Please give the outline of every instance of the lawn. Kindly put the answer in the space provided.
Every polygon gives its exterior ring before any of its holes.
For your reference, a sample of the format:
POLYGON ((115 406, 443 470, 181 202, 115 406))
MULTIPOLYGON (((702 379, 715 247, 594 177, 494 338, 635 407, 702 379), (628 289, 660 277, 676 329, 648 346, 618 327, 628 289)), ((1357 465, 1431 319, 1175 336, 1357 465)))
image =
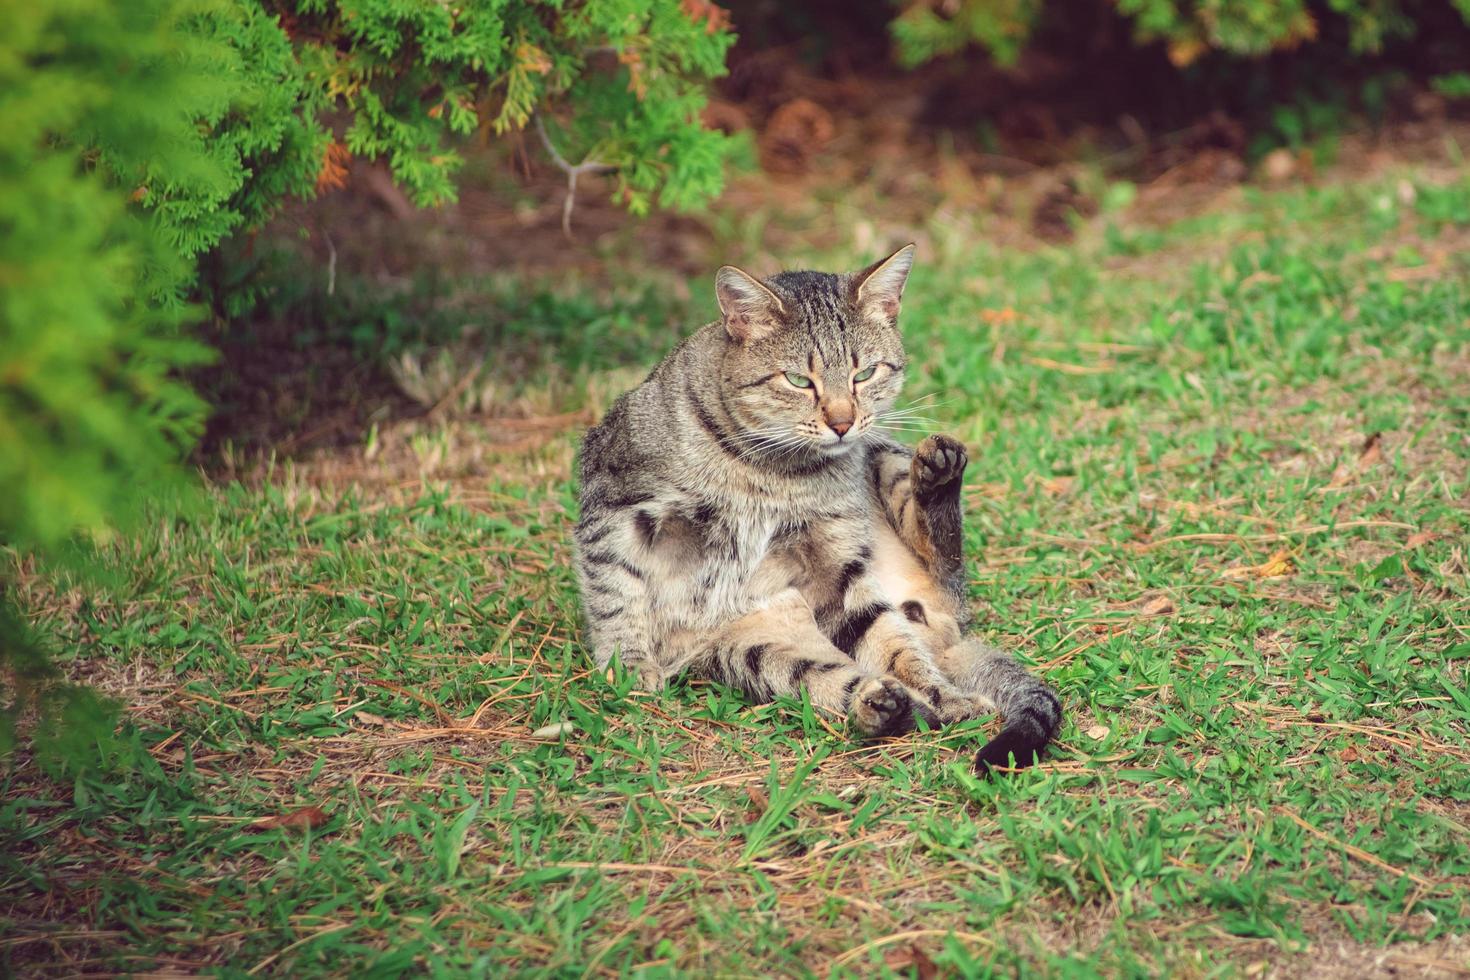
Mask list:
MULTIPOLYGON (((982 219, 943 210, 915 230, 922 246, 902 315, 912 360, 907 399, 971 448, 965 496, 971 596, 979 632, 1024 657, 1060 691, 1069 716, 1050 759, 1034 770, 983 782, 967 766, 994 721, 864 745, 796 700, 756 706, 718 685, 686 680, 656 698, 588 669, 569 558, 575 446, 583 428, 681 334, 713 316, 712 278, 650 277, 648 289, 470 283, 430 304, 445 323, 487 322, 496 356, 484 374, 459 375, 456 355, 397 354, 389 367, 435 411, 374 425, 351 446, 253 465, 225 444, 199 504, 109 548, 110 581, 61 588, 24 575, 22 600, 56 636, 66 669, 124 704, 124 726, 102 769, 50 779, 24 757, 0 782, 0 971, 42 975, 164 970, 251 975, 992 975, 1366 976, 1470 973, 1470 184, 1408 171, 1363 182, 1237 194, 1228 206, 1159 226, 1129 220, 1124 190, 1067 245, 1016 250, 989 243, 982 219)), ((793 264, 856 268, 883 243, 781 256, 793 264)))

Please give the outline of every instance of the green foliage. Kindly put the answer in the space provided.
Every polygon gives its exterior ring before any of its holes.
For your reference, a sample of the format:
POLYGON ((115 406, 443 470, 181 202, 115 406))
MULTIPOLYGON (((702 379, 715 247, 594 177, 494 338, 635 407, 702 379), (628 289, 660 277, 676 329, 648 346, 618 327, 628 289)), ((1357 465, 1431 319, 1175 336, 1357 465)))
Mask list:
MULTIPOLYGON (((171 464, 198 433, 203 405, 172 373, 204 359, 208 351, 179 334, 184 310, 145 302, 143 290, 177 291, 190 278, 184 257, 157 222, 145 219, 107 177, 125 171, 171 172, 176 187, 217 188, 226 178, 207 158, 194 120, 221 107, 230 89, 210 80, 224 53, 222 47, 187 33, 159 29, 200 12, 196 0, 137 0, 126 7, 104 0, 60 0, 43 5, 5 4, 6 31, 0 37, 0 288, 0 543, 54 559, 136 516, 146 492, 178 480, 171 464)), ((48 686, 49 670, 33 635, 12 611, 0 609, 0 706, 8 710, 4 728, 26 707, 41 707, 44 714, 67 715, 75 703, 48 686)), ((10 592, 0 578, 0 605, 10 592)))
MULTIPOLYGON (((0 1, 0 272, 0 546, 53 561, 130 524, 160 489, 184 484, 178 462, 200 432, 205 406, 178 378, 179 369, 207 360, 209 351, 186 336, 200 261, 229 235, 260 225, 290 196, 304 197, 340 178, 347 153, 387 159, 395 177, 421 205, 452 199, 456 139, 521 130, 537 111, 563 119, 561 153, 616 166, 619 196, 631 210, 694 206, 719 192, 727 140, 700 125, 704 81, 720 73, 731 39, 719 8, 693 0, 585 0, 555 4, 470 0, 457 7, 403 0, 62 0, 32 5, 0 1)), ((42 699, 49 672, 32 633, 6 612, 0 643, 0 702, 13 717, 42 699)), ((202 290, 220 302, 223 275, 202 290)))
MULTIPOLYGON (((1140 43, 1166 42, 1171 60, 1182 67, 1210 50, 1241 56, 1256 56, 1313 42, 1322 30, 1317 15, 1304 0, 1117 0, 1117 9, 1131 20, 1140 43)), ((981 45, 1001 64, 1013 63, 1041 17, 1044 0, 960 0, 946 6, 942 16, 932 4, 911 4, 894 19, 891 27, 901 61, 910 66, 959 50, 972 43, 981 45)), ((1418 30, 1411 5, 1403 0, 1328 0, 1329 14, 1346 24, 1349 48, 1356 54, 1377 51, 1390 39, 1413 37, 1418 30)), ((1461 1, 1456 7, 1470 21, 1470 3, 1461 1)))
POLYGON ((1019 56, 1041 12, 1044 0, 964 0, 953 8, 952 16, 943 16, 930 4, 912 4, 891 23, 900 63, 912 67, 938 56, 956 53, 972 43, 980 44, 1002 65, 1012 65, 1019 56))
POLYGON ((688 207, 705 201, 720 189, 725 137, 703 129, 697 120, 704 103, 703 82, 722 73, 725 54, 733 38, 718 21, 719 10, 671 0, 593 0, 562 4, 478 0, 455 7, 398 0, 292 0, 283 19, 304 70, 303 91, 346 112, 344 143, 353 154, 388 159, 398 182, 422 205, 453 198, 453 174, 461 159, 446 140, 447 136, 500 135, 525 128, 536 111, 564 110, 576 140, 558 150, 574 163, 587 156, 617 168, 619 195, 634 211, 646 210, 655 197, 664 206, 688 207))
POLYGON ((1470 99, 1470 72, 1459 71, 1445 74, 1435 77, 1432 81, 1432 87, 1443 96, 1453 99, 1470 99))

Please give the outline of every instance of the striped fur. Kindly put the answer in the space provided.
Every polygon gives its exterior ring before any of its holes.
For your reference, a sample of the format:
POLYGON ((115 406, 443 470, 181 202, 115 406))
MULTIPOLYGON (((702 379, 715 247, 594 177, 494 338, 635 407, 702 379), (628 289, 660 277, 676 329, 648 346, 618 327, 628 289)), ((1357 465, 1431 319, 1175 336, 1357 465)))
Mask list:
POLYGON ((685 669, 737 687, 758 700, 807 691, 817 709, 847 719, 864 736, 889 735, 1000 711, 1005 727, 977 757, 977 767, 1030 763, 1057 732, 1062 714, 1057 696, 1008 655, 964 636, 965 598, 960 492, 967 455, 958 440, 936 434, 911 451, 884 435, 883 419, 901 391, 906 360, 896 318, 913 251, 911 245, 856 275, 786 272, 762 282, 728 266, 715 279, 722 317, 678 345, 639 387, 621 397, 584 440, 576 561, 591 648, 600 668, 617 656, 645 690, 656 690, 685 669))

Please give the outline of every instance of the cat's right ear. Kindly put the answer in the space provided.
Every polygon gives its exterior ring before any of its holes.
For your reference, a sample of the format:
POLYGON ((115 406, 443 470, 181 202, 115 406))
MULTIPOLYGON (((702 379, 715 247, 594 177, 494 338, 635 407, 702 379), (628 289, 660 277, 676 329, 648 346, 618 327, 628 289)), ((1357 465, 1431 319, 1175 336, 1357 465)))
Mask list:
POLYGON ((742 344, 768 336, 781 326, 785 313, 781 300, 770 290, 753 277, 736 267, 727 265, 719 269, 716 276, 716 295, 726 331, 731 338, 742 344))

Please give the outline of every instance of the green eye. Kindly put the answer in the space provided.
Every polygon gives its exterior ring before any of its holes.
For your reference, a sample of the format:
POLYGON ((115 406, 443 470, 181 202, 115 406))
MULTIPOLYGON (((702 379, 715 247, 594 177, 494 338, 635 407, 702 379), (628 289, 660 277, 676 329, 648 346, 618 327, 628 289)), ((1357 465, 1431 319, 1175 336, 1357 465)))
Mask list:
POLYGON ((856 382, 863 382, 868 380, 875 374, 877 365, 872 365, 854 375, 852 379, 856 382))
POLYGON ((813 383, 811 379, 803 375, 792 372, 786 372, 784 376, 787 381, 795 387, 805 389, 813 388, 813 383))

